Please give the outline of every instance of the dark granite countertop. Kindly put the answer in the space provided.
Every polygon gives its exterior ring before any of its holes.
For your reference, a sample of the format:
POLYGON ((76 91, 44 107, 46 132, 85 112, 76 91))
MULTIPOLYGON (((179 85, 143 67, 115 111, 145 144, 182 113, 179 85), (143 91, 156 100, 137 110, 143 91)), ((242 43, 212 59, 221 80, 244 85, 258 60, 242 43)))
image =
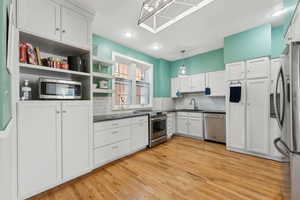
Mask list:
MULTIPOLYGON (((94 123, 99 122, 115 120, 129 118, 137 117, 141 116, 145 116, 149 115, 145 112, 146 113, 140 112, 133 112, 135 113, 122 114, 118 114, 102 115, 94 116, 94 123)), ((225 111, 215 110, 202 110, 184 109, 173 109, 175 110, 171 110, 161 111, 164 112, 184 112, 201 113, 211 113, 222 114, 226 114, 226 112, 225 111)))
POLYGON ((149 114, 145 113, 131 113, 127 114, 116 114, 106 115, 102 115, 94 116, 94 123, 99 122, 115 120, 129 118, 131 118, 143 116, 147 116, 149 114))
POLYGON ((197 110, 189 109, 177 109, 172 110, 168 110, 164 112, 185 112, 200 113, 212 113, 221 114, 225 114, 227 113, 223 110, 209 110, 201 109, 197 110))

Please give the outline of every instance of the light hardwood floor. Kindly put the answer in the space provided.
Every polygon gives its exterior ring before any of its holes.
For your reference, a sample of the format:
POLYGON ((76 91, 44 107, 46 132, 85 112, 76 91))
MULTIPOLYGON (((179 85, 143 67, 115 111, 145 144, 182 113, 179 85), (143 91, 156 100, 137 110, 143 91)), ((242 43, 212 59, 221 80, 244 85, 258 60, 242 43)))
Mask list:
POLYGON ((30 199, 31 200, 139 200, 150 199, 175 200, 179 199, 194 200, 281 200, 280 187, 282 179, 281 170, 281 163, 226 151, 224 145, 205 142, 197 140, 180 137, 174 137, 171 141, 152 149, 148 149, 110 164, 98 169, 87 175, 30 199))

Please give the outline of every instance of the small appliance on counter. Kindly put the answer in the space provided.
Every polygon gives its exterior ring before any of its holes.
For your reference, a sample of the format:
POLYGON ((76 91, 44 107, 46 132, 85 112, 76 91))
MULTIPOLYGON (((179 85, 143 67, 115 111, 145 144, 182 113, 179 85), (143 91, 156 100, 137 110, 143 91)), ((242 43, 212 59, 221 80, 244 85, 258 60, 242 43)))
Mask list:
POLYGON ((42 99, 51 99, 55 100, 56 99, 71 100, 75 100, 82 99, 82 83, 80 82, 65 80, 50 79, 44 78, 40 78, 39 81, 39 98, 42 99))
POLYGON ((85 72, 86 70, 86 63, 85 59, 84 59, 80 56, 68 56, 68 62, 70 70, 81 72, 85 72))

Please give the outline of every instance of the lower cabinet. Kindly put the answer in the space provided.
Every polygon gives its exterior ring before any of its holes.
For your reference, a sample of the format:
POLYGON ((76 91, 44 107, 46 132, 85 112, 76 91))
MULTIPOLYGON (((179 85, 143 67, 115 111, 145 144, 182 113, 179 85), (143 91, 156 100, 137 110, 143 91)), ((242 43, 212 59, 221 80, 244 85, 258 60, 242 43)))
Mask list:
POLYGON ((176 127, 177 127, 176 131, 177 133, 193 137, 199 138, 203 138, 204 134, 203 133, 203 113, 177 113, 176 120, 176 127))
POLYGON ((174 134, 176 133, 176 116, 175 112, 171 112, 173 113, 168 113, 167 116, 167 132, 168 138, 171 138, 173 135, 174 134))
POLYGON ((99 167, 105 164, 118 159, 131 153, 133 153, 147 147, 149 138, 148 120, 148 116, 143 116, 141 117, 136 117, 124 119, 101 122, 94 123, 94 168, 99 167))
POLYGON ((18 175, 19 195, 20 199, 25 199, 57 185, 61 179, 61 156, 59 143, 61 139, 61 113, 60 115, 61 107, 59 103, 50 103, 22 103, 18 104, 18 175))
POLYGON ((131 151, 137 151, 143 148, 148 145, 149 141, 148 128, 148 122, 140 122, 132 125, 131 136, 131 151))
POLYGON ((62 130, 62 162, 63 169, 62 171, 63 181, 67 181, 82 174, 87 172, 90 168, 90 134, 90 127, 91 121, 89 104, 77 103, 78 102, 73 103, 72 102, 68 103, 62 103, 62 119, 63 123, 62 130))
POLYGON ((82 102, 78 103, 70 102, 22 102, 17 105, 18 119, 18 174, 19 198, 24 199, 30 197, 53 187, 63 182, 67 179, 81 175, 81 173, 90 169, 90 148, 89 144, 90 138, 90 102, 82 102))

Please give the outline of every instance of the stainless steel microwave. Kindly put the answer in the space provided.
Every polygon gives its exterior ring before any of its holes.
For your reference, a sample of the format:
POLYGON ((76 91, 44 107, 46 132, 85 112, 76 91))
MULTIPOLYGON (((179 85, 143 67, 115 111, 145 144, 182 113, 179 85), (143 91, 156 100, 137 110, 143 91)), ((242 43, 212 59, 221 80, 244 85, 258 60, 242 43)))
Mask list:
POLYGON ((82 86, 81 82, 62 80, 52 79, 40 78, 39 81, 39 98, 42 99, 61 99, 70 100, 81 99, 82 97, 82 86))

